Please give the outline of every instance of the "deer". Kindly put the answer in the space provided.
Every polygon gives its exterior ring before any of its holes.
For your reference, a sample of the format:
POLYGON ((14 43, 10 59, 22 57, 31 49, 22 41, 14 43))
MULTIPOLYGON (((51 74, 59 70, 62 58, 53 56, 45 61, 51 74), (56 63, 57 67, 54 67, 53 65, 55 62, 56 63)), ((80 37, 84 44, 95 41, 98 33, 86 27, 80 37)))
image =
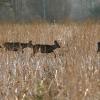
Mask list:
POLYGON ((100 52, 100 42, 98 42, 97 44, 98 50, 97 48, 97 53, 100 52))
POLYGON ((56 58, 56 55, 54 51, 55 49, 60 48, 60 46, 56 40, 55 40, 53 45, 43 44, 37 44, 33 45, 33 55, 34 57, 37 52, 45 53, 49 54, 47 53, 53 53, 56 58))
POLYGON ((3 45, 3 46, 7 52, 7 50, 10 51, 15 51, 22 50, 22 54, 24 51, 23 49, 28 47, 32 48, 33 44, 32 46, 32 41, 27 42, 29 43, 25 43, 15 42, 5 42, 3 45))

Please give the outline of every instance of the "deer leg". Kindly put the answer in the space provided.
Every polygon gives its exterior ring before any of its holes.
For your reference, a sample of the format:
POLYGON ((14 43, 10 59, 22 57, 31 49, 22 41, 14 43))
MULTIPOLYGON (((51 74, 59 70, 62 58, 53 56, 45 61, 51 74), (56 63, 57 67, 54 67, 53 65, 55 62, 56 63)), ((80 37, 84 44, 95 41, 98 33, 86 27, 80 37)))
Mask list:
POLYGON ((36 53, 34 49, 33 50, 33 56, 35 56, 35 52, 36 53))
POLYGON ((100 49, 99 46, 97 52, 100 52, 100 49))
POLYGON ((22 48, 22 53, 24 53, 24 50, 22 48))
POLYGON ((53 52, 55 59, 56 57, 56 55, 54 51, 53 52))

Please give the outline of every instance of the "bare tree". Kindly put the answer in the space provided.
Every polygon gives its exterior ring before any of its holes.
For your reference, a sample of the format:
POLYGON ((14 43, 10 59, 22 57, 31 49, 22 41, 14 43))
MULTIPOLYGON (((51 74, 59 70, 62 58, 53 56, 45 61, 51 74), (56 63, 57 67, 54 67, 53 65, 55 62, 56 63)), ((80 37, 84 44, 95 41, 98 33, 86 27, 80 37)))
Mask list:
POLYGON ((11 6, 13 10, 14 14, 15 20, 19 20, 21 15, 22 9, 22 0, 11 0, 11 6))
POLYGON ((46 0, 42 0, 43 8, 43 18, 46 19, 46 0))
POLYGON ((8 7, 12 9, 15 20, 19 20, 20 18, 22 7, 22 0, 0 0, 0 6, 10 6, 8 7))

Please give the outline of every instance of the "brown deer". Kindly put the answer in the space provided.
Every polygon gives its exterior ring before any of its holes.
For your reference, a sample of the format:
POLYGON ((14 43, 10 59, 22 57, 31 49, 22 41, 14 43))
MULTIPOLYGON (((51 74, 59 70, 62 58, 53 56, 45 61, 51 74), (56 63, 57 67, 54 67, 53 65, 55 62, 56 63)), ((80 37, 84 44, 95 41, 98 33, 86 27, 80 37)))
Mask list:
POLYGON ((24 53, 23 49, 28 47, 32 48, 33 47, 32 42, 32 41, 27 42, 29 43, 25 43, 15 42, 5 42, 3 45, 4 48, 9 51, 17 51, 21 49, 23 54, 23 51, 24 53))
POLYGON ((33 45, 33 57, 35 54, 36 53, 40 51, 42 53, 54 53, 54 54, 56 58, 56 53, 55 55, 54 51, 56 48, 60 48, 60 46, 56 40, 54 41, 54 45, 41 44, 37 44, 33 45))

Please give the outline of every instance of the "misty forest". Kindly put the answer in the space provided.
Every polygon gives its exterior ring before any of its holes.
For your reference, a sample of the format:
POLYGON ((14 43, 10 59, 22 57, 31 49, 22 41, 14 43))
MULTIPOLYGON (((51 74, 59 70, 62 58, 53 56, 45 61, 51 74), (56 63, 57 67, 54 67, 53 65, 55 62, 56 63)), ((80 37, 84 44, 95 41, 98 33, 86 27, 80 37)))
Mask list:
POLYGON ((100 100, 100 0, 0 0, 0 100, 100 100))
POLYGON ((69 18, 83 20, 81 19, 92 18, 100 18, 100 0, 0 0, 0 19, 3 20, 23 20, 23 21, 27 20, 31 21, 29 20, 37 19, 41 20, 42 19, 49 20, 49 21, 65 19, 69 18))

